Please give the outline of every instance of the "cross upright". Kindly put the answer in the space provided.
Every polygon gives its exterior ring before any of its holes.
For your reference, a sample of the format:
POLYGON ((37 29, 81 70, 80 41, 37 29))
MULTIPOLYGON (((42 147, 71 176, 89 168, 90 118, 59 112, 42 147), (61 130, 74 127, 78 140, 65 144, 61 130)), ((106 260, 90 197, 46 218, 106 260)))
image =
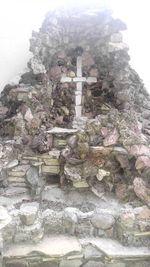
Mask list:
POLYGON ((97 82, 97 78, 95 77, 83 77, 82 74, 82 56, 78 56, 77 59, 77 76, 73 78, 64 76, 61 79, 61 83, 71 82, 75 82, 76 83, 75 100, 75 118, 78 118, 82 116, 82 83, 86 82, 90 84, 91 83, 95 83, 97 82))

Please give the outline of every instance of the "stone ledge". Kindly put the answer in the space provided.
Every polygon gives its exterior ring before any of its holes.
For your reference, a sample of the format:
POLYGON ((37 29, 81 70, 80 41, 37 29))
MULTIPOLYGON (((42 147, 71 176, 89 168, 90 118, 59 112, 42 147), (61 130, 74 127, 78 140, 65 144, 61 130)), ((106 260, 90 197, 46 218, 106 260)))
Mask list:
POLYGON ((62 235, 58 236, 52 236, 45 238, 37 244, 22 244, 12 245, 3 253, 3 258, 24 258, 31 257, 36 255, 43 255, 43 257, 48 257, 52 259, 65 257, 68 259, 72 258, 83 258, 82 248, 88 245, 92 245, 94 247, 103 254, 105 258, 116 260, 121 259, 125 261, 147 260, 150 259, 150 251, 148 248, 144 247, 137 248, 133 247, 125 247, 115 240, 102 238, 91 238, 79 239, 79 240, 75 237, 71 237, 62 235))
POLYGON ((6 258, 24 258, 30 256, 37 254, 38 255, 40 254, 47 257, 54 258, 64 257, 66 255, 77 254, 81 254, 82 247, 76 237, 63 236, 61 235, 59 236, 53 236, 45 238, 40 242, 36 244, 28 244, 30 243, 24 244, 20 244, 12 245, 4 252, 3 257, 6 258))
POLYGON ((83 246, 90 244, 94 247, 101 251, 108 258, 117 260, 118 259, 122 259, 126 261, 131 260, 143 259, 142 260, 150 259, 150 249, 143 247, 135 248, 137 247, 126 247, 120 244, 118 241, 110 239, 100 238, 87 238, 85 239, 80 239, 80 241, 81 245, 85 245, 83 246))

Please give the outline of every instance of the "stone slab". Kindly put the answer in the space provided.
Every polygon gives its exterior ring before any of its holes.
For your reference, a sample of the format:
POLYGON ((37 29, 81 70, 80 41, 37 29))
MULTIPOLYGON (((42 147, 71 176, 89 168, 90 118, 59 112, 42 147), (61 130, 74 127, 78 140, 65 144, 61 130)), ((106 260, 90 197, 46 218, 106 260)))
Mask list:
POLYGON ((71 129, 63 128, 55 127, 47 131, 47 133, 54 134, 72 134, 77 133, 78 130, 76 129, 71 129))
POLYGON ((95 77, 89 77, 86 79, 87 83, 96 83, 97 82, 97 78, 95 77))
POLYGON ((86 82, 87 78, 86 80, 86 77, 75 77, 74 79, 73 77, 73 82, 86 82))
POLYGON ((115 240, 102 238, 86 238, 88 239, 84 239, 80 240, 80 241, 82 245, 86 245, 90 244, 95 247, 102 252, 109 258, 118 259, 122 259, 126 260, 133 259, 150 259, 150 249, 149 249, 145 247, 138 247, 140 248, 134 247, 125 247, 115 240))
POLYGON ((4 252, 3 257, 8 258, 18 258, 27 257, 28 255, 32 256, 32 253, 34 256, 37 252, 38 256, 39 254, 47 256, 51 258, 56 258, 63 257, 68 254, 72 253, 76 254, 81 253, 82 248, 79 242, 75 237, 61 236, 52 236, 50 237, 44 238, 42 241, 37 244, 28 244, 30 243, 24 244, 18 244, 12 245, 4 252))
POLYGON ((42 165, 42 173, 45 174, 59 174, 60 170, 60 167, 58 165, 54 166, 42 165))
POLYGON ((68 77, 62 77, 61 79, 61 83, 72 82, 72 78, 68 77))
POLYGON ((80 105, 76 106, 75 107, 75 116, 77 117, 81 117, 82 113, 82 106, 80 105))

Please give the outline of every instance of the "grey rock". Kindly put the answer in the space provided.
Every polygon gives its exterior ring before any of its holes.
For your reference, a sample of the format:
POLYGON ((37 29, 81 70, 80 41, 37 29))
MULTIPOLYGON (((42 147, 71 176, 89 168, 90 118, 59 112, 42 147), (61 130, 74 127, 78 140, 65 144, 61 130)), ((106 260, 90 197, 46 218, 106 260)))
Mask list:
POLYGON ((123 43, 122 42, 118 43, 109 42, 108 48, 108 52, 110 53, 122 50, 126 50, 127 51, 129 49, 127 44, 123 43))
POLYGON ((42 200, 51 201, 57 203, 65 203, 66 199, 65 200, 65 195, 63 190, 57 186, 46 186, 43 191, 42 194, 42 200))
POLYGON ((35 187, 33 186, 37 187, 39 184, 39 178, 38 169, 35 167, 30 167, 26 174, 26 179, 29 184, 29 185, 35 187))
POLYGON ((26 188, 16 187, 12 187, 7 189, 6 189, 3 194, 4 196, 8 197, 17 196, 21 195, 28 194, 28 189, 26 188))
POLYGON ((5 168, 8 169, 10 169, 16 167, 18 164, 19 163, 17 159, 16 159, 12 161, 7 164, 5 168))
POLYGON ((88 261, 87 263, 82 266, 84 267, 105 267, 104 263, 100 261, 88 261))
POLYGON ((74 135, 69 138, 67 144, 68 142, 69 148, 70 146, 73 150, 77 145, 78 139, 77 135, 74 135))
POLYGON ((7 209, 2 206, 0 206, 0 231, 2 229, 10 223, 12 219, 10 215, 8 213, 7 209))
POLYGON ((73 181, 80 181, 82 178, 82 167, 83 169, 82 165, 77 165, 75 166, 70 164, 66 164, 64 167, 64 172, 67 178, 73 181))
POLYGON ((44 233, 44 229, 42 225, 42 221, 41 221, 37 219, 34 223, 35 224, 27 226, 25 225, 17 227, 16 232, 14 238, 14 243, 15 243, 28 242, 26 243, 33 241, 31 242, 38 243, 43 237, 44 233))
POLYGON ((99 228, 103 230, 106 230, 110 228, 114 225, 115 221, 114 217, 112 215, 108 214, 94 214, 94 215, 91 220, 92 223, 94 227, 99 228))
POLYGON ((35 203, 30 203, 22 204, 20 208, 20 218, 23 224, 28 225, 26 226, 31 225, 34 223, 34 222, 36 218, 39 207, 39 204, 34 202, 35 203))
POLYGON ((82 265, 82 261, 80 259, 77 259, 73 260, 65 260, 61 261, 59 267, 80 267, 82 265))
POLYGON ((111 35, 110 40, 110 41, 114 43, 118 43, 122 42, 122 34, 120 33, 115 33, 111 35))
MULTIPOLYGON (((149 267, 149 260, 147 261, 142 261, 136 262, 134 263, 134 267, 149 267)), ((131 263, 130 262, 129 267, 132 267, 133 265, 133 263, 131 263)), ((128 266, 127 265, 127 267, 128 267, 128 266)))
POLYGON ((73 129, 63 128, 55 127, 47 131, 47 133, 54 134, 72 134, 77 133, 78 130, 77 129, 73 129))
MULTIPOLYGON (((115 262, 111 263, 106 263, 106 267, 129 267, 125 265, 127 264, 126 263, 120 262, 115 262)), ((135 266, 135 265, 134 264, 134 266, 135 266)), ((140 264, 140 266, 141 266, 141 265, 140 264)))
POLYGON ((44 229, 45 234, 57 234, 62 233, 64 232, 64 228, 62 219, 63 215, 63 212, 56 211, 49 209, 47 209, 43 212, 42 217, 43 221, 44 229))
POLYGON ((98 259, 102 257, 103 255, 103 253, 102 253, 94 247, 93 246, 89 244, 89 245, 86 246, 83 250, 84 258, 89 260, 90 259, 98 259))
POLYGON ((6 261, 5 266, 8 267, 28 267, 28 265, 27 261, 26 261, 22 259, 23 260, 19 259, 21 260, 15 259, 17 260, 11 259, 13 260, 6 261))
POLYGON ((78 222, 78 218, 76 213, 76 209, 70 208, 66 208, 64 211, 63 220, 63 224, 66 232, 73 235, 74 233, 75 235, 76 226, 78 222))
POLYGON ((31 58, 30 63, 29 62, 30 67, 35 75, 43 73, 46 73, 46 71, 45 67, 42 63, 40 59, 36 57, 32 57, 34 58, 31 58))
POLYGON ((40 262, 36 262, 34 259, 32 263, 30 263, 30 267, 38 267, 36 266, 41 267, 58 267, 59 265, 57 262, 53 261, 45 261, 47 262, 43 261, 40 260, 40 262))

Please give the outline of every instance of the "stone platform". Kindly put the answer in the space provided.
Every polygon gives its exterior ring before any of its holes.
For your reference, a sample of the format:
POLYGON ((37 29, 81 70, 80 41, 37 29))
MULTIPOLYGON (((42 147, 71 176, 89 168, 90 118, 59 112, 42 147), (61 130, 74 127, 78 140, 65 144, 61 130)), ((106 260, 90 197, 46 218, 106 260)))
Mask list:
POLYGON ((62 235, 58 236, 45 237, 42 241, 36 244, 19 244, 8 246, 3 253, 3 266, 8 267, 19 266, 17 267, 33 266, 42 267, 40 266, 59 267, 73 267, 88 266, 93 267, 97 266, 104 267, 117 267, 121 266, 121 267, 142 266, 147 266, 150 261, 150 250, 144 247, 140 248, 130 247, 124 247, 118 242, 114 240, 102 238, 94 238, 78 239, 75 237, 66 236, 62 235), (140 261, 140 265, 138 265, 140 261))

